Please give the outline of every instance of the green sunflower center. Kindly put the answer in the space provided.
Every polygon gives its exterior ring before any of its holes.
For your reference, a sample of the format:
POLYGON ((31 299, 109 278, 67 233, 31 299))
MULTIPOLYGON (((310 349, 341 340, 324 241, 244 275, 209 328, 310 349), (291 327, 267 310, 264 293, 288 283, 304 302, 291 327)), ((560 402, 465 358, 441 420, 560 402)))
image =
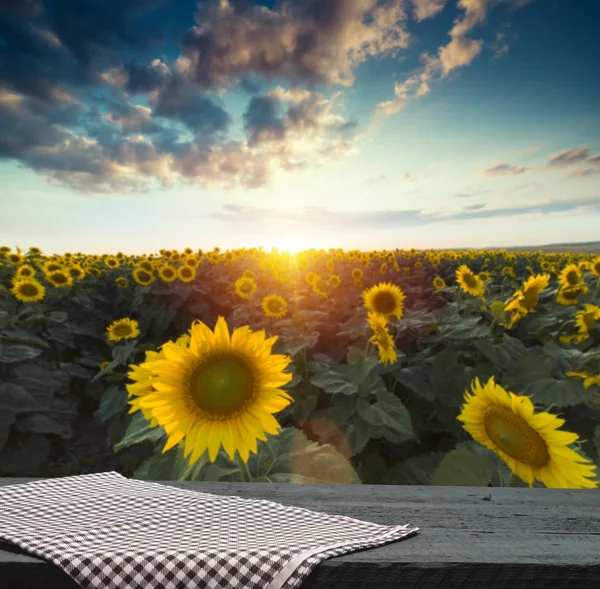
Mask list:
POLYGON ((38 295, 39 291, 37 286, 33 284, 24 284, 20 286, 20 292, 23 296, 30 297, 34 297, 38 295))
POLYGON ((550 458, 546 444, 536 431, 531 428, 522 418, 511 411, 502 407, 494 406, 485 417, 485 427, 488 435, 497 446, 508 455, 521 462, 540 469, 549 462, 550 458))
POLYGON ((464 277, 464 281, 466 285, 470 288, 473 288, 477 286, 477 280, 474 275, 470 274, 465 274, 464 277))
POLYGON ((242 357, 220 354, 204 360, 194 372, 191 379, 191 396, 199 408, 210 413, 220 415, 230 415, 235 413, 245 405, 247 401, 253 397, 256 383, 255 373, 250 366, 242 357))
POLYGON ((373 307, 376 312, 384 314, 389 314, 393 312, 396 308, 396 302, 395 298, 391 292, 385 291, 381 291, 374 296, 373 301, 373 307))
POLYGON ((113 335, 119 337, 124 337, 129 335, 132 333, 132 329, 130 325, 128 324, 120 324, 113 327, 113 335))

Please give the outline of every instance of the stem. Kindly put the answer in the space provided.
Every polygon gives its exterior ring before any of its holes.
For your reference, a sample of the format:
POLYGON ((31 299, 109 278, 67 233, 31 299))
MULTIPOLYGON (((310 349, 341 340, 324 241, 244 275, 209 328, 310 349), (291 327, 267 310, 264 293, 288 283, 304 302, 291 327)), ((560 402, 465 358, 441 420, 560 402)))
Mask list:
POLYGON ((250 482, 250 475, 247 464, 241 459, 239 452, 236 454, 236 458, 240 469, 241 477, 242 482, 250 482))
POLYGON ((521 487, 522 482, 520 478, 512 472, 509 480, 506 486, 509 487, 521 487))

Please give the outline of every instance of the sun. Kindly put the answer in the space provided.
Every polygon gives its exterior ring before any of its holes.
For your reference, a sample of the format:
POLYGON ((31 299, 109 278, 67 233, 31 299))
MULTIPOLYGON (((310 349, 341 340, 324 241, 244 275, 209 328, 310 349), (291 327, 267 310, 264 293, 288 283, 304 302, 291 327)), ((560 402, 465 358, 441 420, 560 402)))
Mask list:
POLYGON ((275 236, 268 241, 265 245, 266 248, 276 248, 280 253, 287 252, 291 254, 296 254, 302 251, 311 249, 312 248, 318 249, 314 242, 310 236, 294 235, 281 235, 279 236, 275 236))

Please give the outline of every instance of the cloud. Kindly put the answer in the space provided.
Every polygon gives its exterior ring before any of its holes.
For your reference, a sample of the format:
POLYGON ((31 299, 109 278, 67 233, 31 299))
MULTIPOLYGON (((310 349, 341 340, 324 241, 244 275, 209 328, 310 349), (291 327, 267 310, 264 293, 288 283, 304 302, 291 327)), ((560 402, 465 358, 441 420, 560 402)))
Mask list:
POLYGON ((472 190, 474 191, 455 193, 454 196, 457 197, 462 198, 466 198, 475 196, 479 196, 487 194, 489 194, 493 191, 489 190, 485 190, 479 189, 477 190, 472 190))
POLYGON ((385 174, 381 174, 379 175, 370 177, 364 182, 367 184, 376 184, 389 181, 389 179, 385 174))
POLYGON ((241 205, 225 204, 221 211, 207 216, 212 219, 237 229, 247 228, 254 231, 260 226, 283 233, 296 232, 310 232, 320 227, 329 229, 334 227, 351 232, 370 229, 400 228, 448 222, 536 214, 547 214, 587 209, 600 213, 600 197, 568 200, 551 201, 520 207, 488 209, 483 205, 473 205, 473 210, 445 213, 427 212, 423 209, 356 211, 334 211, 321 207, 308 207, 301 211, 294 212, 278 211, 273 209, 241 205))
POLYGON ((525 173, 526 169, 525 167, 514 166, 510 164, 506 163, 502 163, 487 169, 482 172, 483 175, 495 177, 496 176, 515 175, 519 175, 525 173))
POLYGON ((432 17, 440 13, 443 9, 446 3, 446 0, 411 0, 411 4, 413 5, 413 13, 416 20, 421 21, 432 17))
POLYGON ((584 146, 585 147, 569 148, 555 154, 551 155, 547 163, 547 167, 552 168, 570 166, 581 162, 589 157, 589 148, 584 146))
POLYGON ((587 165, 600 166, 600 154, 597 154, 587 159, 586 164, 587 165))
POLYGON ((483 40, 467 37, 475 27, 485 21, 490 4, 496 4, 505 3, 516 10, 534 0, 457 0, 457 7, 463 11, 462 16, 454 21, 453 26, 449 32, 450 40, 447 44, 439 47, 435 56, 424 52, 421 56, 422 66, 403 82, 397 82, 394 87, 394 99, 379 103, 376 107, 376 114, 385 115, 391 115, 402 109, 410 98, 419 98, 429 93, 431 81, 438 81, 447 77, 454 71, 470 64, 481 53, 483 46, 483 40))
POLYGON ((475 205, 464 206, 465 210, 472 211, 482 210, 482 209, 486 208, 487 205, 485 204, 473 204, 475 205))
POLYGON ((370 57, 389 55, 407 47, 410 36, 406 29, 407 17, 402 0, 310 0, 300 2, 281 2, 272 10, 265 6, 233 5, 228 0, 200 3, 196 19, 198 24, 187 33, 183 41, 180 70, 186 77, 207 88, 227 86, 250 73, 290 81, 296 86, 299 82, 337 84, 350 87, 354 80, 353 70, 370 57))

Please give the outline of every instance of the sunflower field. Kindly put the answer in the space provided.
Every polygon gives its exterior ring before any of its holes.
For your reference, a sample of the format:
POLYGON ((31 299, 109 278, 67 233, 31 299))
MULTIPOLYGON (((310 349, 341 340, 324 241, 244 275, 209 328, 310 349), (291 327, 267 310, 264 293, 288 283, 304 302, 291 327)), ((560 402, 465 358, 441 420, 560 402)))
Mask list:
POLYGON ((139 479, 318 483, 393 484, 598 488, 600 456, 600 257, 586 254, 511 253, 504 250, 461 251, 407 250, 379 251, 309 250, 294 254, 252 248, 232 251, 167 250, 145 255, 88 255, 80 253, 46 256, 39 249, 0 248, 0 476, 51 477, 114 470, 139 479))

